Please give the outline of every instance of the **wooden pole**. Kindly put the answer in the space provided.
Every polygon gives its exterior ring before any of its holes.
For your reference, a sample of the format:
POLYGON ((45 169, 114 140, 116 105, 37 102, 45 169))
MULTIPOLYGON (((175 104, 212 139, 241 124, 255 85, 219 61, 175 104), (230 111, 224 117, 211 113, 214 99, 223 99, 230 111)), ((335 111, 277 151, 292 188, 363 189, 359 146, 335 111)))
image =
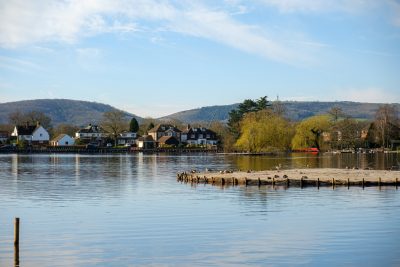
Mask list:
POLYGON ((362 180, 362 186, 364 190, 365 182, 364 177, 362 180))
POLYGON ((15 245, 14 248, 14 267, 18 267, 20 266, 19 255, 19 245, 15 245))
POLYGON ((261 185, 261 181, 259 177, 258 178, 258 184, 259 188, 261 185))
POLYGON ((332 187, 334 190, 335 186, 335 180, 336 179, 332 178, 332 187))
POLYGON ((20 218, 15 218, 14 225, 14 245, 17 246, 19 245, 19 236, 20 222, 20 218))

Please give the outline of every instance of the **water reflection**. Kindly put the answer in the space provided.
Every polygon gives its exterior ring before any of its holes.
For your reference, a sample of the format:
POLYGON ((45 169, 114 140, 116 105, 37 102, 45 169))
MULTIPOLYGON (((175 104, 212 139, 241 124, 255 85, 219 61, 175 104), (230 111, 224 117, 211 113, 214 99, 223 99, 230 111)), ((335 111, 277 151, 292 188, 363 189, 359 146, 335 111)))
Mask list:
POLYGON ((386 155, 320 155, 294 154, 275 157, 256 157, 202 154, 188 155, 106 155, 100 156, 55 154, 51 155, 0 155, 0 215, 1 229, 12 229, 11 219, 20 215, 24 221, 21 238, 21 256, 12 248, 12 231, 0 231, 0 266, 11 266, 16 264, 15 255, 19 255, 24 266, 131 266, 143 265, 204 266, 231 266, 306 265, 324 266, 339 262, 348 265, 398 266, 400 262, 396 252, 400 244, 398 238, 400 231, 400 195, 394 187, 370 188, 351 187, 325 188, 292 188, 265 186, 214 187, 209 185, 177 183, 175 175, 178 171, 196 169, 247 169, 260 170, 271 169, 280 164, 285 168, 314 167, 330 167, 343 168, 347 166, 368 167, 383 169, 398 163, 398 154, 386 155))
POLYGON ((264 170, 275 169, 275 167, 280 165, 284 168, 290 169, 299 168, 358 168, 363 169, 367 168, 378 169, 386 169, 395 166, 399 166, 399 158, 398 154, 387 153, 367 154, 352 153, 338 154, 324 154, 293 153, 289 154, 284 154, 276 156, 229 156, 235 163, 238 169, 245 170, 251 169, 252 170, 264 170))

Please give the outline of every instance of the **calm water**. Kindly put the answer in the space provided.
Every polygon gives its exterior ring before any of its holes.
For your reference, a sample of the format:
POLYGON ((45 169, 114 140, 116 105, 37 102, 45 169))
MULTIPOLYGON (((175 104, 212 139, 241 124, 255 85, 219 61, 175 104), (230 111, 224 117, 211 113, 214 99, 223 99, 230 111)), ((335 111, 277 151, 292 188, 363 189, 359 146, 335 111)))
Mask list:
POLYGON ((380 188, 338 187, 334 190, 330 188, 305 188, 273 189, 269 187, 229 187, 223 188, 206 185, 193 186, 176 182, 175 172, 191 169, 270 169, 280 163, 287 168, 306 167, 369 167, 382 169, 399 164, 400 158, 397 154, 363 155, 292 155, 288 157, 260 157, 209 155, 184 155, 180 156, 154 155, 121 155, 99 156, 98 155, 0 155, 0 266, 14 266, 13 217, 21 217, 20 266, 245 266, 400 266, 400 192, 393 187, 380 188))

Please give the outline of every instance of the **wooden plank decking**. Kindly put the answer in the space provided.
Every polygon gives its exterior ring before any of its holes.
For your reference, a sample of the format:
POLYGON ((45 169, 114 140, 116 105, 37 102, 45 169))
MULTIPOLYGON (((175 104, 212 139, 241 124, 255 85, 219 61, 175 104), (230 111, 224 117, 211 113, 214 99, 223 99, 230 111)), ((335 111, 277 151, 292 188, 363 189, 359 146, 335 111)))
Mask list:
POLYGON ((368 186, 397 186, 400 179, 400 171, 375 170, 341 169, 325 168, 320 169, 304 169, 282 170, 270 171, 248 172, 229 172, 225 171, 217 172, 205 172, 201 173, 191 172, 183 172, 177 174, 177 181, 182 182, 201 183, 219 185, 243 185, 247 186, 254 185, 273 185, 296 186, 304 187, 305 186, 368 186))

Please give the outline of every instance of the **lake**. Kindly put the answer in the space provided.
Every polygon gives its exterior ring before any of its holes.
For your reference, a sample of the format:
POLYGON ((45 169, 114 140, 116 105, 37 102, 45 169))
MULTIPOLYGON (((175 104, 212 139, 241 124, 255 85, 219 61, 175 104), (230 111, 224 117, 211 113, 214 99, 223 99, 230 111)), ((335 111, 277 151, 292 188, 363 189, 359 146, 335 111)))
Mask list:
POLYGON ((226 169, 259 170, 270 169, 279 164, 285 168, 326 167, 342 168, 349 167, 385 169, 392 166, 399 166, 399 154, 352 154, 330 155, 293 154, 278 156, 243 156, 204 154, 170 155, 111 155, 37 154, 29 155, 1 154, 0 162, 0 266, 14 266, 13 217, 21 217, 21 234, 19 254, 19 266, 250 266, 400 266, 400 192, 394 187, 356 187, 316 188, 312 187, 302 188, 275 189, 265 186, 220 187, 209 185, 193 185, 176 182, 176 173, 183 170, 226 169))

